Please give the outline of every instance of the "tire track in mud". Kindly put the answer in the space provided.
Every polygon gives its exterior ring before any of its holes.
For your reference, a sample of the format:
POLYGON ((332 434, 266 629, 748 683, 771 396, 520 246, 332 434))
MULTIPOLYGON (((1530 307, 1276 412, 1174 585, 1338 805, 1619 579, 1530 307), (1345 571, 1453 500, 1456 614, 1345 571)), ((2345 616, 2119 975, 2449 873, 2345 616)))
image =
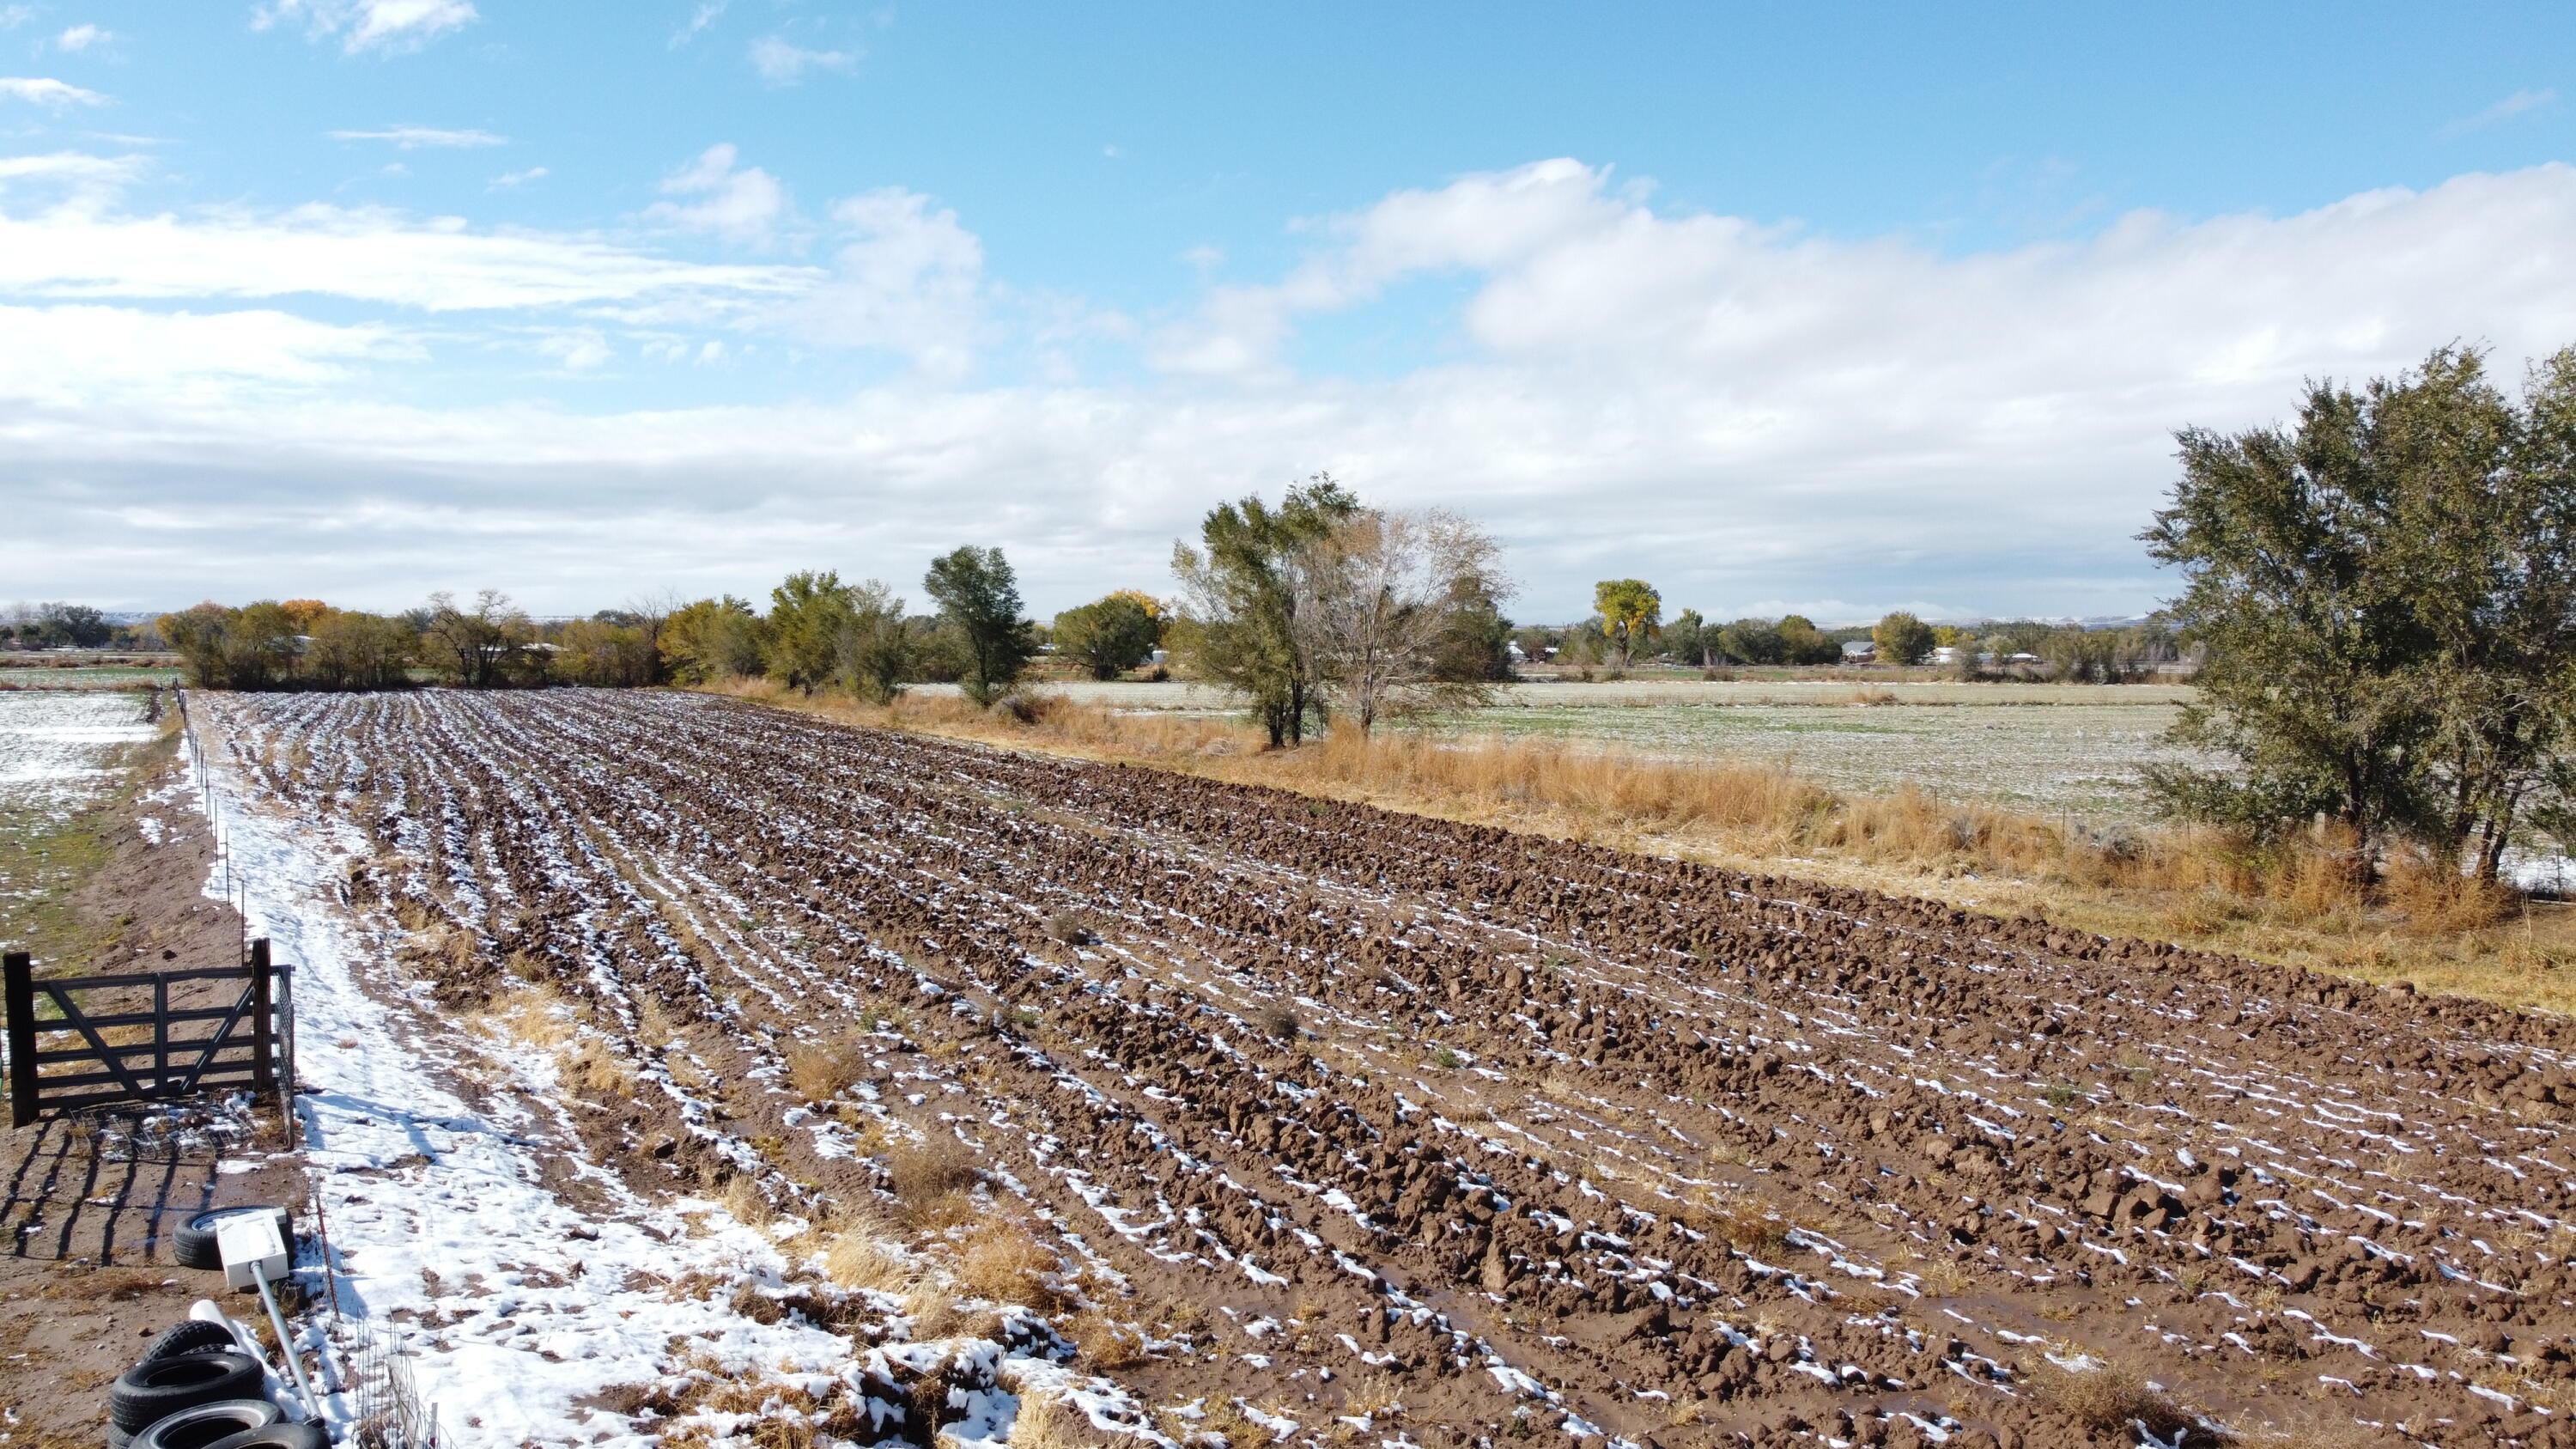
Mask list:
POLYGON ((1178 776, 830 726, 707 696, 565 692, 231 700, 235 748, 279 795, 357 820, 388 852, 362 889, 459 933, 459 947, 415 964, 442 1001, 476 1005, 531 979, 584 1003, 637 1096, 583 1115, 586 1141, 640 1185, 702 1190, 745 1175, 789 1209, 879 1200, 885 1142, 935 1133, 970 1142, 999 1195, 1026 1201, 1054 1250, 1125 1290, 1097 1306, 1155 1343, 1117 1376, 1162 1401, 1220 1395, 1441 1444, 1551 1431, 1645 1442, 2138 1443, 2138 1431, 2051 1387, 2050 1363, 2131 1365, 2205 1415, 2158 1426, 2209 1443, 2216 1427, 2324 1423, 2359 1441, 2576 1443, 2552 1408, 2571 1405, 2570 1030, 2556 1021, 2045 926, 1178 776), (822 1103, 790 1084, 799 1047, 864 1045, 869 1079, 822 1103))

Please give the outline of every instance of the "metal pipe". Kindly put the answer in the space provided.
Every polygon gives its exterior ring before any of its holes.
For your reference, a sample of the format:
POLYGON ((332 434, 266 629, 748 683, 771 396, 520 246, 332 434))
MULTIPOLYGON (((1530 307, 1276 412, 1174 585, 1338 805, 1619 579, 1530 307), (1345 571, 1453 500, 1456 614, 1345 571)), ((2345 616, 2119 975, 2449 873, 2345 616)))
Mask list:
POLYGON ((319 1424, 323 1422, 320 1406, 307 1379, 285 1322, 272 1293, 265 1273, 255 1263, 251 1268, 251 1274, 276 1333, 281 1352, 292 1380, 305 1406, 309 1421, 319 1424))

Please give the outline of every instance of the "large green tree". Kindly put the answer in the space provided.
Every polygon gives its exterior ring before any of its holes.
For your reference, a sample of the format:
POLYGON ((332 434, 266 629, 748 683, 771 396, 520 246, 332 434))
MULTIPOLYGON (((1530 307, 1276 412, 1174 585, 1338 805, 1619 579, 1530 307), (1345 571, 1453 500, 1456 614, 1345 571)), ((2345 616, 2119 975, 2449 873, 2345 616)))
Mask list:
POLYGON ((854 589, 840 581, 836 571, 806 571, 791 573, 772 592, 772 604, 767 620, 765 663, 769 677, 809 695, 829 682, 838 668, 840 639, 855 617, 854 589))
POLYGON ((980 706, 989 706, 1016 682, 1037 650, 1032 624, 1021 616, 1022 604, 1014 571, 999 548, 977 548, 969 544, 933 561, 924 579, 925 590, 940 607, 941 619, 961 644, 966 666, 960 681, 962 692, 980 706))
POLYGON ((1641 579, 1602 580, 1596 584, 1596 609, 1620 667, 1629 665, 1637 648, 1653 640, 1660 630, 1661 602, 1658 591, 1641 579))
POLYGON ((2186 642, 2206 649, 2197 703, 2185 710, 2172 738, 2231 756, 2233 769, 2156 768, 2149 776, 2170 808, 2273 832, 2322 813, 2342 822, 2352 839, 2355 874, 2368 876, 2392 832, 2435 840, 2492 878, 2514 833, 2531 818, 2562 820, 2576 642, 2576 352, 2563 352, 2536 368, 2519 406, 2488 380, 2478 353, 2443 348, 2417 371, 2355 390, 2311 383, 2291 429, 2179 433, 2182 479, 2144 538, 2154 559, 2182 570, 2186 590, 2170 607, 2186 642))
POLYGON ((1872 639, 1879 662, 1900 665, 1915 665, 1929 656, 1935 645, 1934 629, 1909 612, 1895 611, 1884 616, 1872 629, 1872 639))
POLYGON ((1300 609, 1312 593, 1303 574, 1315 564, 1313 549, 1360 509, 1356 498, 1327 474, 1319 474, 1289 490, 1275 509, 1255 495, 1213 508, 1203 521, 1199 548, 1176 542, 1172 568, 1185 587, 1189 666, 1200 676, 1246 697, 1275 747, 1295 743, 1324 715, 1324 660, 1311 627, 1301 629, 1300 609))
POLYGON ((1161 622, 1133 591, 1122 591, 1058 614, 1053 621, 1053 642, 1059 656, 1078 661, 1096 680, 1109 680, 1148 661, 1161 639, 1161 622))

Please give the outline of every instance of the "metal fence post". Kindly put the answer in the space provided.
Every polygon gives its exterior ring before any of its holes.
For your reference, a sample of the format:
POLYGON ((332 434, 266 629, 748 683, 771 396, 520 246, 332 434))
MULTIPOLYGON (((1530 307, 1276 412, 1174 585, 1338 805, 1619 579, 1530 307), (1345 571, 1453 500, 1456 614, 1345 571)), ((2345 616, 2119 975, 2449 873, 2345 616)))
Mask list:
POLYGON ((272 968, 276 981, 276 1025, 283 1058, 283 1068, 279 1075, 278 1088, 281 1114, 294 1122, 293 1098, 298 1089, 293 991, 294 967, 289 965, 272 968))
POLYGON ((27 953, 13 952, 0 959, 0 981, 5 981, 5 1004, 12 1125, 24 1128, 36 1119, 38 1086, 31 956, 27 953))
POLYGON ((260 938, 251 943, 249 966, 251 974, 252 1005, 253 1089, 255 1094, 265 1094, 272 1090, 276 1081, 272 1048, 273 1020, 270 945, 269 938, 260 938))

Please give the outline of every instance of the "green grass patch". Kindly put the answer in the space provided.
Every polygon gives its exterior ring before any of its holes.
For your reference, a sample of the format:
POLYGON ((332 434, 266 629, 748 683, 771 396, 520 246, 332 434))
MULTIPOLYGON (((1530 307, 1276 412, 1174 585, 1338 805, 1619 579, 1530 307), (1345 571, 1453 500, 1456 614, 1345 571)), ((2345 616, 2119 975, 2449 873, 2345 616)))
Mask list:
POLYGON ((0 810, 0 940, 10 951, 29 951, 43 975, 48 968, 77 969, 124 930, 124 919, 85 917, 75 902, 78 891, 113 859, 116 847, 111 835, 125 806, 142 787, 151 767, 169 758, 175 743, 168 738, 119 748, 107 762, 124 773, 115 787, 69 812, 41 809, 0 810))

